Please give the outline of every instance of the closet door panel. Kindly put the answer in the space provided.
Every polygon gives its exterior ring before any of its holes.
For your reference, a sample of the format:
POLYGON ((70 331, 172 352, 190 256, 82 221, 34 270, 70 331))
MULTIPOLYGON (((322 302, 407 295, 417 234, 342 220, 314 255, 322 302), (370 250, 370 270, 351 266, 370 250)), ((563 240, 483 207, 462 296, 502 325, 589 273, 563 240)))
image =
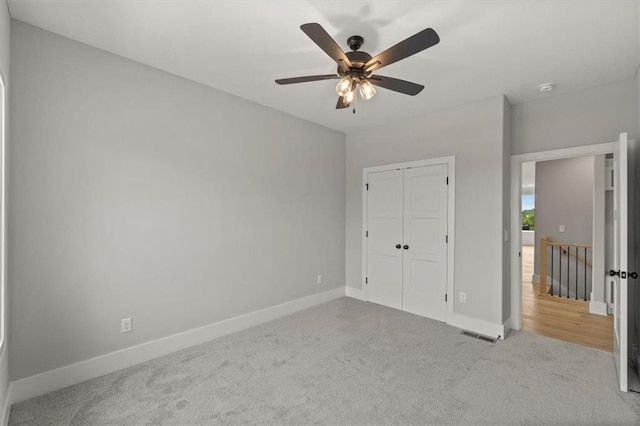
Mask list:
POLYGON ((446 266, 447 198, 447 165, 437 165, 404 170, 403 235, 403 275, 403 310, 442 321, 446 321, 446 266))
POLYGON ((367 300, 373 302, 399 309, 402 309, 402 250, 395 247, 402 242, 403 176, 400 170, 370 173, 368 177, 369 190, 367 194, 367 205, 368 217, 367 228, 368 232, 367 245, 367 300))

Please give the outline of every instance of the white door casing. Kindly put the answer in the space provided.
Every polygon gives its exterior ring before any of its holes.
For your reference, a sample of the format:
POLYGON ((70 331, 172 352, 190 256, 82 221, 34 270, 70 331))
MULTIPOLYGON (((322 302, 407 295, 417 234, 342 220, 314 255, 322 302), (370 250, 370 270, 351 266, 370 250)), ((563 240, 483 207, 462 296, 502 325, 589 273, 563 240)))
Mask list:
POLYGON ((599 155, 612 153, 618 149, 618 142, 609 142, 600 144, 589 145, 553 150, 511 155, 511 252, 511 314, 509 323, 510 329, 520 330, 522 323, 521 319, 522 311, 522 275, 520 249, 522 244, 521 237, 521 182, 522 163, 533 161, 546 161, 588 155, 599 155))
POLYGON ((628 142, 626 133, 621 133, 618 142, 618 149, 614 154, 614 268, 618 274, 614 279, 614 355, 616 368, 618 375, 620 390, 624 392, 628 391, 628 282, 626 277, 628 266, 627 258, 628 228, 627 182, 628 176, 628 142))
POLYGON ((446 289, 447 257, 446 245, 447 231, 447 164, 404 169, 403 272, 403 310, 409 312, 441 321, 446 321, 446 303, 445 299, 446 289))

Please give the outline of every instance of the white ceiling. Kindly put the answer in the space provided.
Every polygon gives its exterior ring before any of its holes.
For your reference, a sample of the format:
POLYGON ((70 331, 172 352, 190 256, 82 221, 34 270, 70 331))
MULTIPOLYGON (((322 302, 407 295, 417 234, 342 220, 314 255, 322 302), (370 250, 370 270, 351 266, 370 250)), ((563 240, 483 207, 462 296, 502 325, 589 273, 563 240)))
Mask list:
POLYGON ((632 78, 640 62, 639 9, 638 1, 404 1, 312 1, 66 0, 9 0, 11 17, 53 32, 343 132, 348 132, 504 94, 514 104, 594 86, 632 78), (381 74, 425 84, 425 90, 414 98, 381 89, 372 100, 358 103, 357 113, 334 109, 337 98, 332 80, 285 86, 275 85, 274 79, 335 72, 335 64, 298 28, 302 23, 318 22, 347 50, 346 37, 357 33, 365 38, 364 50, 374 55, 424 28, 433 27, 441 37, 440 44, 381 70, 381 74), (547 80, 557 82, 557 89, 550 94, 541 94, 536 87, 547 80))

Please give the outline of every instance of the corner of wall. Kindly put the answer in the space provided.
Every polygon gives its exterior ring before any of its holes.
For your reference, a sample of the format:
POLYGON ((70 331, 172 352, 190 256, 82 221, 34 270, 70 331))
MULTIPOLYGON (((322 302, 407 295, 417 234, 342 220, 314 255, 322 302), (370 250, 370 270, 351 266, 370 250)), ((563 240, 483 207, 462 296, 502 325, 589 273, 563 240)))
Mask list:
MULTIPOLYGON (((11 402, 11 390, 9 378, 9 361, 6 320, 7 305, 6 290, 6 281, 5 283, 4 293, 0 298, 0 303, 4 304, 0 310, 5 317, 1 319, 0 323, 4 328, 4 341, 0 350, 0 420, 2 425, 8 424, 9 413, 11 402)), ((7 0, 0 0, 0 74, 4 77, 7 93, 9 89, 10 57, 9 59, 10 45, 11 21, 8 2, 7 0)), ((5 137, 9 138, 9 132, 5 128, 5 137)), ((6 255, 3 251, 2 256, 6 255)))
POLYGON ((502 139, 503 161, 502 165, 503 169, 502 194, 502 227, 503 231, 502 262, 502 322, 511 317, 511 264, 510 260, 511 246, 513 235, 509 235, 511 231, 511 145, 511 106, 506 96, 502 95, 502 139))

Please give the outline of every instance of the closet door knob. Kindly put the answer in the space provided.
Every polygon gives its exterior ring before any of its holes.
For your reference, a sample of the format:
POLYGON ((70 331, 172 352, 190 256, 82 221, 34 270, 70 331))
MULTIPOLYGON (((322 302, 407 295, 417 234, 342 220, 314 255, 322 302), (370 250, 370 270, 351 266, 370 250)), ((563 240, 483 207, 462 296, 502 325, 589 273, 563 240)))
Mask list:
POLYGON ((409 249, 409 246, 408 245, 404 245, 403 247, 405 250, 409 249))
POLYGON ((401 247, 400 243, 399 245, 398 243, 395 247, 397 248, 395 249, 400 249, 401 247))

